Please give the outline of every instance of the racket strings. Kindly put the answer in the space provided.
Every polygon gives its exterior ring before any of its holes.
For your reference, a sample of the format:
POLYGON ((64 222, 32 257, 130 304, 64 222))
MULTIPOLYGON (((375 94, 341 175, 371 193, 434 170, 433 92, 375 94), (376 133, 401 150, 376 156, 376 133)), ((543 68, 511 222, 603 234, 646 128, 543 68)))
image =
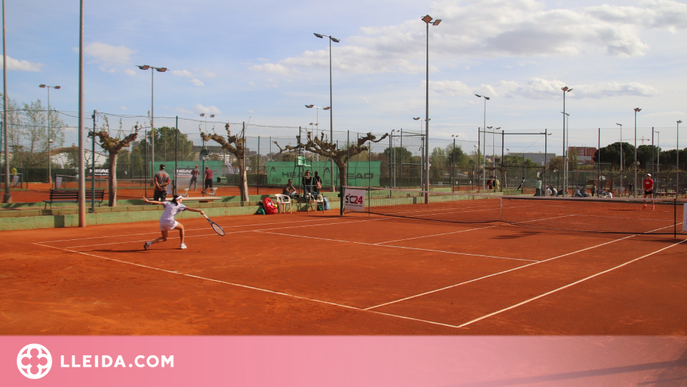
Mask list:
POLYGON ((225 234, 224 229, 223 231, 222 227, 217 224, 213 222, 211 224, 215 232, 221 236, 224 236, 225 234))

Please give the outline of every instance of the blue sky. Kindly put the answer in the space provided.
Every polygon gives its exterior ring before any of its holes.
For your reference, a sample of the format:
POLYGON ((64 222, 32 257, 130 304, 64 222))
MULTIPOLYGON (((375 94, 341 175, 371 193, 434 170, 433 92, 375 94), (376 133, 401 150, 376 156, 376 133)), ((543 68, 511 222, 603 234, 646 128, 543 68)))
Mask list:
MULTIPOLYGON (((551 131, 550 143, 560 152, 563 104, 561 86, 574 88, 566 97, 571 146, 597 146, 597 128, 602 128, 602 145, 619 140, 618 122, 624 124, 623 140, 634 142, 634 107, 642 108, 637 120, 638 137, 650 138, 652 126, 661 132, 661 147, 675 148, 676 120, 687 118, 685 105, 687 4, 683 1, 663 0, 594 2, 516 0, 448 1, 385 0, 332 2, 300 1, 135 1, 97 2, 85 0, 85 110, 145 117, 151 106, 151 74, 134 65, 168 66, 171 72, 154 74, 156 127, 174 116, 200 120, 199 113, 215 113, 214 123, 251 121, 250 135, 296 136, 292 127, 304 126, 316 120, 316 111, 303 105, 329 106, 329 61, 327 40, 314 37, 314 32, 330 35, 342 40, 333 44, 334 130, 383 133, 394 129, 419 130, 421 125, 410 117, 425 115, 425 23, 419 19, 427 13, 443 22, 430 28, 430 137, 447 140, 456 134, 464 149, 472 148, 484 118, 484 104, 474 93, 488 95, 486 124, 514 132, 551 131)), ((6 1, 8 95, 20 102, 47 98, 39 84, 60 85, 62 90, 51 91, 51 106, 62 111, 78 111, 78 1, 6 1)), ((509 137, 506 143, 516 151, 543 151, 543 139, 509 137)), ((319 111, 320 128, 329 130, 329 113, 319 111)), ((76 127, 74 118, 65 120, 76 127)))

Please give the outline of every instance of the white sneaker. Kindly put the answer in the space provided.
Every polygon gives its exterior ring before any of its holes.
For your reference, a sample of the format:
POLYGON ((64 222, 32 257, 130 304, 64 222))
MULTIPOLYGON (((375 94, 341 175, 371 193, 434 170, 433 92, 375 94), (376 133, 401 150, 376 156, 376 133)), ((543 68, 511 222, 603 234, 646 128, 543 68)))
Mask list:
POLYGON ((144 250, 146 250, 153 244, 150 242, 145 242, 144 245, 144 250))
POLYGON ((187 249, 187 246, 186 245, 182 243, 180 246, 180 249, 187 249))

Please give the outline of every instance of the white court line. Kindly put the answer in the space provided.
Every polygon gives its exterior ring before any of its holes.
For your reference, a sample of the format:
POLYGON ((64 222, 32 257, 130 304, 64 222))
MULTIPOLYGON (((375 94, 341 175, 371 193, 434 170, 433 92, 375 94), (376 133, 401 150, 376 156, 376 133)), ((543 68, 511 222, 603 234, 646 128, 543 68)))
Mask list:
MULTIPOLYGON (((431 237, 441 236, 461 233, 480 230, 496 227, 498 225, 494 225, 490 226, 485 227, 468 229, 457 231, 445 233, 429 235, 430 238, 431 237)), ((373 245, 382 245, 382 244, 398 242, 411 240, 424 238, 429 237, 427 236, 416 236, 418 237, 414 237, 394 240, 374 243, 376 244, 373 245)))
POLYGON ((544 260, 531 263, 520 266, 510 269, 476 278, 466 281, 415 295, 395 300, 385 303, 365 308, 365 310, 369 310, 397 303, 425 296, 431 294, 454 288, 460 286, 476 282, 485 279, 512 272, 529 267, 561 258, 600 247, 627 239, 634 237, 635 235, 625 237, 606 242, 575 251, 567 253, 544 260))
POLYGON ((519 303, 492 313, 486 315, 457 326, 461 328, 482 320, 505 312, 539 299, 560 291, 576 285, 602 275, 618 269, 658 253, 676 246, 687 241, 687 239, 665 247, 653 252, 634 259, 614 267, 587 277, 569 284, 524 301, 519 303))
MULTIPOLYGON (((137 235, 158 234, 159 231, 155 232, 151 232, 131 234, 121 235, 107 235, 94 237, 80 238, 59 240, 45 241, 39 243, 53 243, 75 241, 87 240, 91 239, 114 238, 120 238, 137 235)), ((284 224, 288 224, 310 222, 315 221, 314 219, 312 220, 305 220, 297 221, 281 222, 267 223, 257 224, 237 225, 221 226, 225 229, 243 227, 248 227, 264 225, 284 224)), ((202 228, 186 229, 186 231, 194 231, 205 230, 208 228, 202 228)))
POLYGON ((44 247, 70 252, 100 259, 124 264, 152 270, 159 271, 169 274, 185 276, 186 277, 224 284, 247 289, 278 295, 330 305, 337 306, 344 308, 362 311, 359 308, 337 303, 309 298, 272 290, 260 288, 252 286, 240 284, 204 277, 155 267, 106 257, 101 256, 94 254, 63 248, 47 245, 36 242, 35 244, 44 247))
POLYGON ((434 321, 415 318, 407 316, 397 315, 376 311, 370 311, 356 307, 338 303, 299 296, 287 293, 241 284, 204 277, 155 267, 116 259, 101 256, 93 254, 48 245, 44 245, 40 243, 34 243, 35 245, 73 253, 104 260, 162 272, 167 274, 178 275, 203 281, 213 282, 266 293, 316 303, 333 306, 355 311, 371 313, 391 317, 434 325, 448 327, 455 329, 459 327, 453 325, 434 321))
MULTIPOLYGON (((281 292, 240 284, 203 277, 155 267, 101 256, 93 254, 37 243, 34 244, 45 247, 75 253, 104 260, 162 272, 169 274, 179 275, 204 281, 214 282, 272 294, 328 305, 335 306, 351 310, 366 312, 412 321, 421 322, 433 325, 441 326, 458 329, 468 324, 478 321, 477 319, 459 326, 428 320, 393 314, 372 310, 371 309, 379 306, 372 307, 364 309, 343 304, 303 297, 281 292)), ((634 235, 612 241, 555 257, 548 259, 547 261, 584 251, 633 237, 634 235)), ((526 265, 515 269, 517 269, 543 262, 545 261, 535 263, 526 265)), ((654 254, 671 247, 670 246, 648 255, 654 254)), ((642 258, 641 257, 620 266, 626 265, 642 258)), ((498 273, 482 278, 486 278, 500 274, 498 273)), ((468 282, 473 282, 480 279, 476 279, 468 282)), ((489 315, 481 318, 482 319, 489 317, 489 315)), ((598 275, 604 274, 600 272, 598 275)), ((493 312, 491 315, 497 314, 493 312)), ((681 243, 687 240, 683 240, 681 243)), ((415 297, 409 297, 408 299, 415 297)))
MULTIPOLYGON (((363 222, 370 221, 372 220, 357 220, 359 221, 354 221, 323 223, 318 223, 306 225, 293 226, 274 228, 231 231, 231 234, 259 232, 265 230, 277 230, 299 228, 316 226, 319 227, 333 225, 363 222)), ((132 240, 94 244, 71 246, 69 247, 74 249, 79 248, 92 247, 113 245, 117 245, 125 243, 139 243, 148 241, 148 239, 144 240, 132 240)), ((214 236, 217 234, 213 232, 212 233, 191 235, 185 235, 185 238, 193 238, 209 236, 214 236)), ((170 235, 167 240, 180 238, 170 235)), ((39 242, 42 243, 49 243, 62 242, 60 241, 49 241, 45 242, 39 242)), ((153 233, 147 233, 145 234, 131 234, 134 235, 147 235, 153 233)), ((202 230, 207 231, 207 227, 202 229, 193 229, 196 230, 202 230)), ((70 241, 79 241, 82 239, 74 239, 70 241)), ((85 238, 82 240, 94 239, 96 238, 85 238)), ((291 235, 289 234, 277 234, 280 235, 291 235)), ((374 219, 377 220, 384 220, 382 219, 374 219)), ((159 235, 156 232, 155 235, 159 235)), ((174 231, 172 230, 170 234, 174 231)))
MULTIPOLYGON (((361 242, 345 240, 340 240, 328 238, 291 234, 272 232, 266 232, 262 230, 254 230, 254 232, 266 233, 267 234, 300 238, 320 240, 331 242, 346 243, 385 248, 391 248, 411 250, 436 253, 441 253, 455 255, 459 255, 477 257, 505 260, 512 260, 530 262, 538 262, 538 261, 530 259, 515 258, 485 255, 479 254, 437 250, 433 249, 418 248, 402 246, 395 246, 383 245, 372 243, 361 242)), ((425 237, 432 237, 429 235, 425 237)))

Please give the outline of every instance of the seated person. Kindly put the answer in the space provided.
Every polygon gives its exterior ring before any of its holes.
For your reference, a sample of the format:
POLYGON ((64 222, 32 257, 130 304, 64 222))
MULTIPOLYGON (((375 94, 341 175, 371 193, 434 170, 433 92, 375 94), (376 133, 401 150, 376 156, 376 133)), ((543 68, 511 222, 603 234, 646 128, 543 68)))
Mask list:
POLYGON ((297 189, 293 186, 292 181, 292 179, 289 179, 287 184, 284 188, 283 190, 283 194, 287 195, 292 196, 297 194, 297 189))
POLYGON ((311 175, 309 170, 305 170, 305 174, 302 178, 302 184, 304 187, 306 193, 309 194, 313 191, 313 176, 311 175))
POLYGON ((558 191, 555 187, 551 187, 552 192, 551 196, 556 196, 558 195, 558 191))

